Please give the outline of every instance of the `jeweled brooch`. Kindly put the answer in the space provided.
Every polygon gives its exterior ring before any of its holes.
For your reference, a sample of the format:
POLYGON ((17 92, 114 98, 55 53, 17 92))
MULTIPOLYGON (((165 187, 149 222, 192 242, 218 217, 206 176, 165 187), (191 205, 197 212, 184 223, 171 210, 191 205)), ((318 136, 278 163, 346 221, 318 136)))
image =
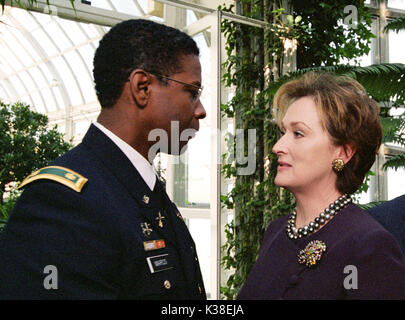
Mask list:
POLYGON ((313 266, 321 259, 322 255, 326 250, 326 244, 323 242, 319 240, 315 240, 310 242, 309 242, 305 248, 299 252, 298 259, 298 260, 300 264, 304 264, 308 267, 312 267, 313 266))

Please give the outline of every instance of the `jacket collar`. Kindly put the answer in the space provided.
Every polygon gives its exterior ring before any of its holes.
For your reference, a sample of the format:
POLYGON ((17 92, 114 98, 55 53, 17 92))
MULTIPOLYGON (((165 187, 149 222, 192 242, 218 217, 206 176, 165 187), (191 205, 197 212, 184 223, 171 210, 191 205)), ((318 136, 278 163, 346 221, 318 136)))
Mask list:
POLYGON ((152 205, 151 198, 151 191, 139 173, 127 157, 115 143, 100 130, 92 124, 82 141, 83 144, 93 152, 97 157, 124 186, 127 190, 137 201, 141 207, 147 208, 152 205))
POLYGON ((129 160, 117 145, 100 130, 92 124, 84 137, 82 142, 104 165, 124 186, 128 192, 138 203, 140 207, 139 212, 145 220, 149 222, 152 226, 153 230, 161 234, 168 240, 180 246, 186 246, 190 243, 194 245, 194 242, 189 234, 187 227, 180 216, 176 207, 169 197, 158 179, 156 179, 156 187, 160 187, 164 197, 165 209, 159 208, 153 194, 139 173, 129 160), (187 240, 180 243, 176 240, 176 234, 181 234, 187 240), (163 219, 163 228, 159 224, 159 212, 163 219))
MULTIPOLYGON (((157 206, 158 201, 155 198, 152 192, 136 169, 127 157, 115 143, 92 123, 82 142, 124 186, 128 192, 137 202, 140 208, 139 212, 144 220, 148 221, 156 232, 162 234, 165 238, 174 243, 177 243, 175 235, 178 231, 182 234, 188 234, 186 225, 176 215, 176 208, 169 198, 158 178, 155 185, 160 187, 163 193, 165 207, 163 210, 157 206), (163 216, 163 228, 159 224, 159 218, 163 216), (169 227, 171 222, 173 222, 172 226, 173 230, 169 227)), ((190 236, 189 241, 193 242, 190 236)))

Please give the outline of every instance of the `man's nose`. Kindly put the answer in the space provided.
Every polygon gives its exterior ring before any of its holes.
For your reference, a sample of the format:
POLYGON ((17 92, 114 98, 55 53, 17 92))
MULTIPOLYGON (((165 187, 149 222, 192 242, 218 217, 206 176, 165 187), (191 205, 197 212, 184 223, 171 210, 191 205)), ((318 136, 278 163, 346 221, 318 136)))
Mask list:
POLYGON ((206 111, 203 105, 200 100, 198 100, 197 105, 195 109, 195 117, 198 119, 204 119, 206 116, 206 111))

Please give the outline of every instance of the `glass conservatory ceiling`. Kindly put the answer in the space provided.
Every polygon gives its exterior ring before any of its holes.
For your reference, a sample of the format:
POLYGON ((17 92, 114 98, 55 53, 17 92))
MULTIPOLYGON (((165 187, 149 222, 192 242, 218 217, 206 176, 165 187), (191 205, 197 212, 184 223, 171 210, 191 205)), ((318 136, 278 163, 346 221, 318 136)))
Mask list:
MULTIPOLYGON (((109 28, 96 25, 72 21, 60 18, 54 14, 45 14, 6 6, 4 13, 0 18, 0 72, 0 98, 5 101, 23 101, 30 105, 38 112, 47 113, 63 110, 69 106, 78 106, 97 102, 92 79, 92 59, 99 40, 109 28)), ((140 16, 144 15, 145 1, 125 1, 93 0, 91 5, 110 10, 126 10, 140 16)))
MULTIPOLYGON (((56 0, 50 1, 51 7, 45 6, 46 1, 38 0, 37 12, 27 10, 16 7, 6 6, 4 12, 0 17, 0 99, 6 102, 22 101, 32 106, 36 111, 51 115, 56 113, 62 115, 67 108, 74 108, 86 105, 89 111, 89 105, 99 108, 94 89, 92 74, 92 60, 99 41, 109 28, 99 24, 112 25, 120 21, 131 18, 139 18, 152 19, 159 22, 167 22, 162 18, 152 16, 148 13, 155 2, 146 0, 91 0, 91 6, 83 3, 87 1, 75 1, 76 12, 74 14, 69 1, 56 0), (86 21, 86 23, 65 19, 59 17, 69 16, 66 11, 75 19, 86 21)), ((194 22, 198 19, 193 11, 187 9, 186 24, 194 22)))

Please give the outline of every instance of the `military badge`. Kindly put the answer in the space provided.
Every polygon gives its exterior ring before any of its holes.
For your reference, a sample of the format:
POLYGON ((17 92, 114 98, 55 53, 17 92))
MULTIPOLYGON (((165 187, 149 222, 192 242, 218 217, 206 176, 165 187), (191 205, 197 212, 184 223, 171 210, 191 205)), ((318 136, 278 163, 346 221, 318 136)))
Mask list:
POLYGON ((27 185, 35 181, 43 179, 50 180, 57 182, 66 186, 77 192, 81 192, 88 179, 76 172, 70 169, 64 167, 56 166, 49 166, 38 170, 29 175, 20 185, 17 189, 22 189, 27 185))
POLYGON ((146 222, 140 224, 142 229, 143 234, 148 237, 150 236, 153 230, 150 228, 150 224, 146 222))
POLYGON ((154 240, 148 241, 143 242, 145 251, 151 251, 165 248, 166 247, 165 243, 166 242, 162 239, 158 240, 154 240))
POLYGON ((162 213, 159 211, 158 213, 158 217, 155 219, 158 220, 158 224, 160 228, 163 228, 164 227, 163 220, 166 218, 160 214, 162 213))
POLYGON ((170 256, 167 254, 163 254, 161 255, 149 257, 146 258, 150 271, 152 274, 158 272, 171 269, 174 267, 172 265, 171 267, 168 257, 170 256))
POLYGON ((180 212, 177 210, 176 212, 176 216, 180 219, 184 221, 184 220, 180 212))
POLYGON ((143 201, 145 204, 149 204, 149 202, 150 198, 146 195, 143 196, 143 201))

